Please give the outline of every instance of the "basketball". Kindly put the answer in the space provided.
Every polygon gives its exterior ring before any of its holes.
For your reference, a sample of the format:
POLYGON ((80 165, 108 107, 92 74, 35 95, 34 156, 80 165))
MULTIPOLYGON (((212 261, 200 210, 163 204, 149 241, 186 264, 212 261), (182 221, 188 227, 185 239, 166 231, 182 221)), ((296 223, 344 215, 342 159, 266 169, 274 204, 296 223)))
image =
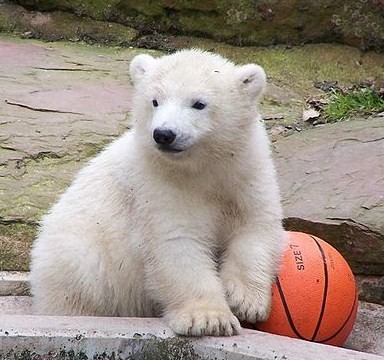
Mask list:
POLYGON ((312 235, 299 232, 288 232, 288 244, 284 253, 280 271, 277 279, 273 287, 273 292, 271 313, 268 321, 256 323, 256 329, 272 333, 330 345, 341 346, 345 341, 352 330, 356 317, 358 305, 357 291, 354 276, 348 264, 339 252, 326 242, 312 235))

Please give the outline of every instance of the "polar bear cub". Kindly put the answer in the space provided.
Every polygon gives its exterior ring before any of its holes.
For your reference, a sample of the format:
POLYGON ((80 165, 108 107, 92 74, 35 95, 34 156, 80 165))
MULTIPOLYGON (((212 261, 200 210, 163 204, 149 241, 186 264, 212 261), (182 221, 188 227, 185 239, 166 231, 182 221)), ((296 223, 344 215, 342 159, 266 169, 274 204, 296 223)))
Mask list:
POLYGON ((144 54, 136 56, 130 64, 130 74, 134 86, 133 127, 88 164, 77 176, 72 184, 42 221, 40 232, 32 250, 31 285, 36 310, 40 313, 62 315, 125 316, 163 316, 175 333, 185 335, 231 335, 239 333, 241 321, 253 322, 268 318, 271 298, 271 285, 277 272, 284 243, 281 206, 267 135, 259 115, 257 102, 266 84, 266 76, 262 68, 254 64, 236 65, 218 55, 198 50, 182 50, 171 55, 155 58, 144 54))

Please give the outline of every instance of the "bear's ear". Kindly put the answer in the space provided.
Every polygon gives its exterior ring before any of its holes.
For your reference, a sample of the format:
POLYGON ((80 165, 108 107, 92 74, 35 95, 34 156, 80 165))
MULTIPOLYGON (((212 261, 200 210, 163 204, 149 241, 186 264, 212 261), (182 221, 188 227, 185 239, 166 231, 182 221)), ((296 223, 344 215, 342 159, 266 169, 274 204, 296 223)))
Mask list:
POLYGON ((251 97, 256 97, 261 96, 266 86, 266 76, 265 72, 263 68, 255 64, 248 64, 239 67, 236 69, 236 73, 237 79, 240 83, 241 88, 243 88, 246 92, 250 94, 251 97))
POLYGON ((156 61, 152 56, 145 54, 140 54, 142 55, 138 55, 133 58, 130 64, 129 70, 131 79, 133 83, 134 84, 135 84, 141 80, 156 61))

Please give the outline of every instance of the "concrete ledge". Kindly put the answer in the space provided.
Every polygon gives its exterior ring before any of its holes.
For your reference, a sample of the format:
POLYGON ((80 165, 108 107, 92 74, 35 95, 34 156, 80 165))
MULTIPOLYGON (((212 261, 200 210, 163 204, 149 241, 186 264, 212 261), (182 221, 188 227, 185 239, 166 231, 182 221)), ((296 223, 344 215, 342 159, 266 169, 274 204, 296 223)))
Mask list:
POLYGON ((264 360, 290 359, 299 360, 336 360, 340 359, 359 360, 383 360, 383 357, 325 345, 308 342, 244 329, 241 335, 228 338, 219 337, 187 338, 175 336, 161 319, 151 318, 111 318, 89 317, 62 317, 23 315, 0 315, 0 359, 11 357, 17 359, 20 354, 33 354, 33 359, 58 359, 63 358, 69 353, 74 358, 120 359, 138 359, 177 360, 182 359, 249 360, 253 359, 264 360))
POLYGON ((229 338, 206 337, 201 339, 176 337, 160 319, 69 317, 55 317, 33 316, 32 307, 32 299, 28 296, 9 296, 13 294, 21 295, 28 293, 28 273, 0 273, 0 360, 16 360, 24 358, 38 360, 69 359, 74 360, 78 359, 93 358, 97 355, 97 359, 130 359, 134 360, 191 359, 224 359, 307 360, 359 359, 363 360, 384 359, 383 327, 384 308, 374 304, 360 303, 359 314, 355 328, 345 346, 356 351, 297 340, 244 329, 240 336, 229 338), (25 351, 34 355, 32 356, 17 356, 25 351), (380 355, 374 355, 359 351, 366 351, 380 355))
POLYGON ((29 295, 29 284, 28 279, 29 273, 23 272, 10 272, 0 271, 0 296, 4 296, 29 295))
MULTIPOLYGON (((32 298, 28 296, 0 296, 0 315, 33 315, 32 308, 32 298)), ((1 322, 0 325, 1 327, 1 322)))

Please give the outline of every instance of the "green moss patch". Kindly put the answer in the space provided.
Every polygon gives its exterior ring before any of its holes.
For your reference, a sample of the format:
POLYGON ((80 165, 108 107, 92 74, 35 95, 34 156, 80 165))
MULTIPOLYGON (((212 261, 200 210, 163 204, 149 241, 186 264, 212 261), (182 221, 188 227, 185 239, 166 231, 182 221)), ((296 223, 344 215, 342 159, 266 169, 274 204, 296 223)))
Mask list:
POLYGON ((18 223, 14 221, 7 223, 4 221, 0 223, 0 271, 29 271, 30 255, 30 250, 34 239, 36 235, 36 226, 32 224, 18 223))
POLYGON ((373 115, 384 112, 384 90, 380 82, 378 83, 371 78, 364 81, 357 85, 347 86, 338 85, 336 81, 316 83, 315 86, 327 92, 319 97, 311 97, 306 100, 309 107, 306 111, 314 111, 314 116, 304 120, 315 123, 331 123, 350 119, 356 116, 363 116, 367 117, 373 115))
POLYGON ((324 108, 324 115, 330 122, 334 122, 344 120, 350 118, 352 115, 357 114, 368 115, 384 111, 384 99, 383 95, 373 89, 367 88, 357 88, 359 89, 354 89, 346 93, 334 90, 331 95, 329 101, 324 108))

